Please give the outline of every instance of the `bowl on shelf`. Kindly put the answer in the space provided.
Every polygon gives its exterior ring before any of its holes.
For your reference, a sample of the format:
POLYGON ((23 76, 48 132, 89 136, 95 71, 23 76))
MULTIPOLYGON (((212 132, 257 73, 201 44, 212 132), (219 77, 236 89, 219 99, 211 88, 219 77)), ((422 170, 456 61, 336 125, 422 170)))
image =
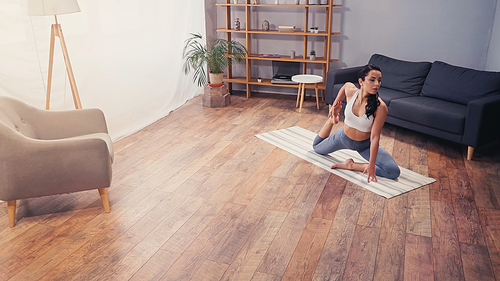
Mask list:
POLYGON ((279 31, 280 32, 294 32, 295 30, 295 26, 280 26, 278 27, 279 31))

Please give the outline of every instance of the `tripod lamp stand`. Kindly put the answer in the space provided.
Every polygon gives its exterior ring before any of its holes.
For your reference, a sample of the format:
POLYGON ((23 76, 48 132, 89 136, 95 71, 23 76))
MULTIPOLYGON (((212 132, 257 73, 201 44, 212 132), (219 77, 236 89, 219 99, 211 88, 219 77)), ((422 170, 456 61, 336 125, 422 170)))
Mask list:
POLYGON ((46 102, 46 109, 48 110, 50 106, 50 98, 52 74, 53 67, 54 49, 55 37, 59 37, 62 51, 67 71, 74 102, 76 109, 81 109, 82 107, 70 61, 69 56, 64 39, 61 26, 57 20, 57 15, 80 12, 80 9, 77 0, 28 0, 27 3, 28 16, 42 16, 53 15, 55 19, 55 24, 52 24, 51 29, 49 62, 46 102))

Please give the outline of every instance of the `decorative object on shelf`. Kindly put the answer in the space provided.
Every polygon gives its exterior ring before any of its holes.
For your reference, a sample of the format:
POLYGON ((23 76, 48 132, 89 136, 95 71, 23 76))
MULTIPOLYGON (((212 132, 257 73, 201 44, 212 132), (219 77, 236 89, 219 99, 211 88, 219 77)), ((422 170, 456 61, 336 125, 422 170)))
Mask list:
POLYGON ((233 4, 238 4, 238 0, 233 0, 233 4))
POLYGON ((295 51, 293 50, 291 50, 290 54, 290 58, 293 59, 295 58, 295 51))
POLYGON ((265 19, 262 23, 262 30, 265 31, 269 31, 269 27, 270 25, 268 21, 266 20, 265 19))
POLYGON ((48 77, 46 99, 46 108, 48 111, 50 104, 50 98, 52 75, 54 47, 55 37, 59 37, 68 76, 75 106, 76 109, 81 109, 82 107, 77 87, 66 46, 61 27, 57 20, 57 15, 64 14, 75 13, 81 11, 78 4, 77 0, 68 0, 64 1, 60 0, 54 0, 50 1, 46 0, 40 0, 36 1, 27 1, 27 12, 28 16, 42 16, 53 15, 55 19, 55 24, 52 24, 51 29, 50 47, 49 60, 48 77))
POLYGON ((257 78, 257 80, 260 84, 262 81, 262 80, 259 76, 259 78, 257 78))
POLYGON ((295 0, 295 4, 298 5, 300 4, 300 0, 295 0))
POLYGON ((260 0, 251 0, 251 4, 255 5, 260 4, 260 0))
POLYGON ((279 5, 279 0, 275 0, 275 5, 279 5))
POLYGON ((295 32, 295 26, 280 26, 278 27, 279 31, 280 32, 295 32))
MULTIPOLYGON (((245 58, 248 53, 244 45, 236 41, 228 41, 224 39, 214 39, 205 41, 203 37, 199 34, 191 34, 191 37, 187 39, 183 50, 184 68, 185 75, 194 70, 193 81, 196 82, 200 87, 207 84, 207 76, 205 70, 207 66, 210 73, 221 78, 225 69, 232 64, 233 58, 236 62, 240 62, 245 58)), ((210 81, 212 85, 218 83, 214 81, 215 77, 211 77, 210 81)))
POLYGON ((311 33, 318 33, 319 32, 319 28, 317 27, 311 27, 310 30, 311 33))
POLYGON ((311 2, 308 4, 313 5, 321 5, 321 4, 320 0, 308 0, 311 2))
POLYGON ((278 54, 261 54, 260 53, 259 58, 280 58, 280 55, 278 54))
POLYGON ((315 50, 311 50, 310 53, 310 60, 315 60, 316 59, 316 55, 315 50))
POLYGON ((239 31, 240 29, 240 23, 239 18, 236 18, 235 21, 234 29, 235 31, 239 31))

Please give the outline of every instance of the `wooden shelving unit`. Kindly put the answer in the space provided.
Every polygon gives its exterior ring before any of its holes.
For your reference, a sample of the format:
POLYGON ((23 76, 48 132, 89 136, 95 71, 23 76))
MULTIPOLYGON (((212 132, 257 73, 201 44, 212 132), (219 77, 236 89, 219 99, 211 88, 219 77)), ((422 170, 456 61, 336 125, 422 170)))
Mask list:
MULTIPOLYGON (((231 0, 225 0, 225 3, 216 3, 216 5, 225 7, 226 25, 224 28, 218 28, 216 32, 222 32, 227 34, 227 40, 231 40, 232 33, 240 33, 245 34, 246 40, 245 45, 247 50, 251 51, 251 44, 252 34, 263 34, 281 36, 303 36, 303 55, 297 54, 293 60, 290 56, 280 55, 280 58, 260 58, 258 54, 250 53, 246 58, 246 77, 232 77, 232 67, 228 68, 227 75, 223 81, 229 83, 229 88, 232 89, 232 83, 246 84, 247 99, 251 97, 251 85, 277 86, 281 87, 298 88, 298 85, 278 84, 272 84, 270 79, 262 79, 262 82, 258 82, 256 77, 251 77, 251 60, 286 61, 302 62, 303 66, 303 73, 307 72, 307 63, 322 64, 323 68, 323 83, 318 85, 318 88, 324 90, 326 87, 326 74, 330 69, 330 63, 339 61, 331 58, 331 37, 337 35, 341 34, 337 32, 332 32, 332 17, 333 9, 342 6, 332 4, 333 0, 327 0, 327 4, 321 5, 299 4, 300 5, 288 4, 282 4, 278 5, 272 4, 250 4, 251 0, 239 0, 240 2, 245 1, 247 4, 233 4, 231 0), (265 31, 261 29, 251 29, 251 11, 251 7, 272 7, 278 9, 295 8, 299 7, 304 8, 304 23, 302 31, 290 32, 281 32, 278 30, 273 30, 265 31), (325 18, 326 16, 324 30, 317 33, 307 32, 309 29, 308 24, 309 18, 309 14, 314 12, 309 10, 312 8, 317 11, 320 7, 326 9, 325 18), (309 60, 307 45, 309 36, 320 37, 324 37, 324 53, 322 57, 316 56, 316 60, 309 60), (232 29, 231 12, 231 7, 245 7, 245 21, 247 29, 236 30, 232 29)), ((313 83, 305 88, 314 88, 313 83)), ((302 2, 309 0, 301 0, 302 2)))

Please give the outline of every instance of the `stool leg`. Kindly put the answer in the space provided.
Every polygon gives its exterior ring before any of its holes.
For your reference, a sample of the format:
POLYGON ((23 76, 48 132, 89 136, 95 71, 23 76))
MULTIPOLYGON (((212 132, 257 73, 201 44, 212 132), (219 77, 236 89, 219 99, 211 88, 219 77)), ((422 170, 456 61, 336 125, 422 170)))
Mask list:
POLYGON ((303 104, 305 93, 305 83, 302 83, 301 101, 300 102, 299 113, 301 113, 301 111, 303 104))
POLYGON ((318 88, 316 83, 315 86, 315 90, 316 96, 317 108, 319 111, 319 103, 318 92, 318 88))
POLYGON ((300 106, 299 105, 299 102, 301 93, 301 89, 302 83, 299 83, 298 93, 297 98, 296 107, 300 106))

